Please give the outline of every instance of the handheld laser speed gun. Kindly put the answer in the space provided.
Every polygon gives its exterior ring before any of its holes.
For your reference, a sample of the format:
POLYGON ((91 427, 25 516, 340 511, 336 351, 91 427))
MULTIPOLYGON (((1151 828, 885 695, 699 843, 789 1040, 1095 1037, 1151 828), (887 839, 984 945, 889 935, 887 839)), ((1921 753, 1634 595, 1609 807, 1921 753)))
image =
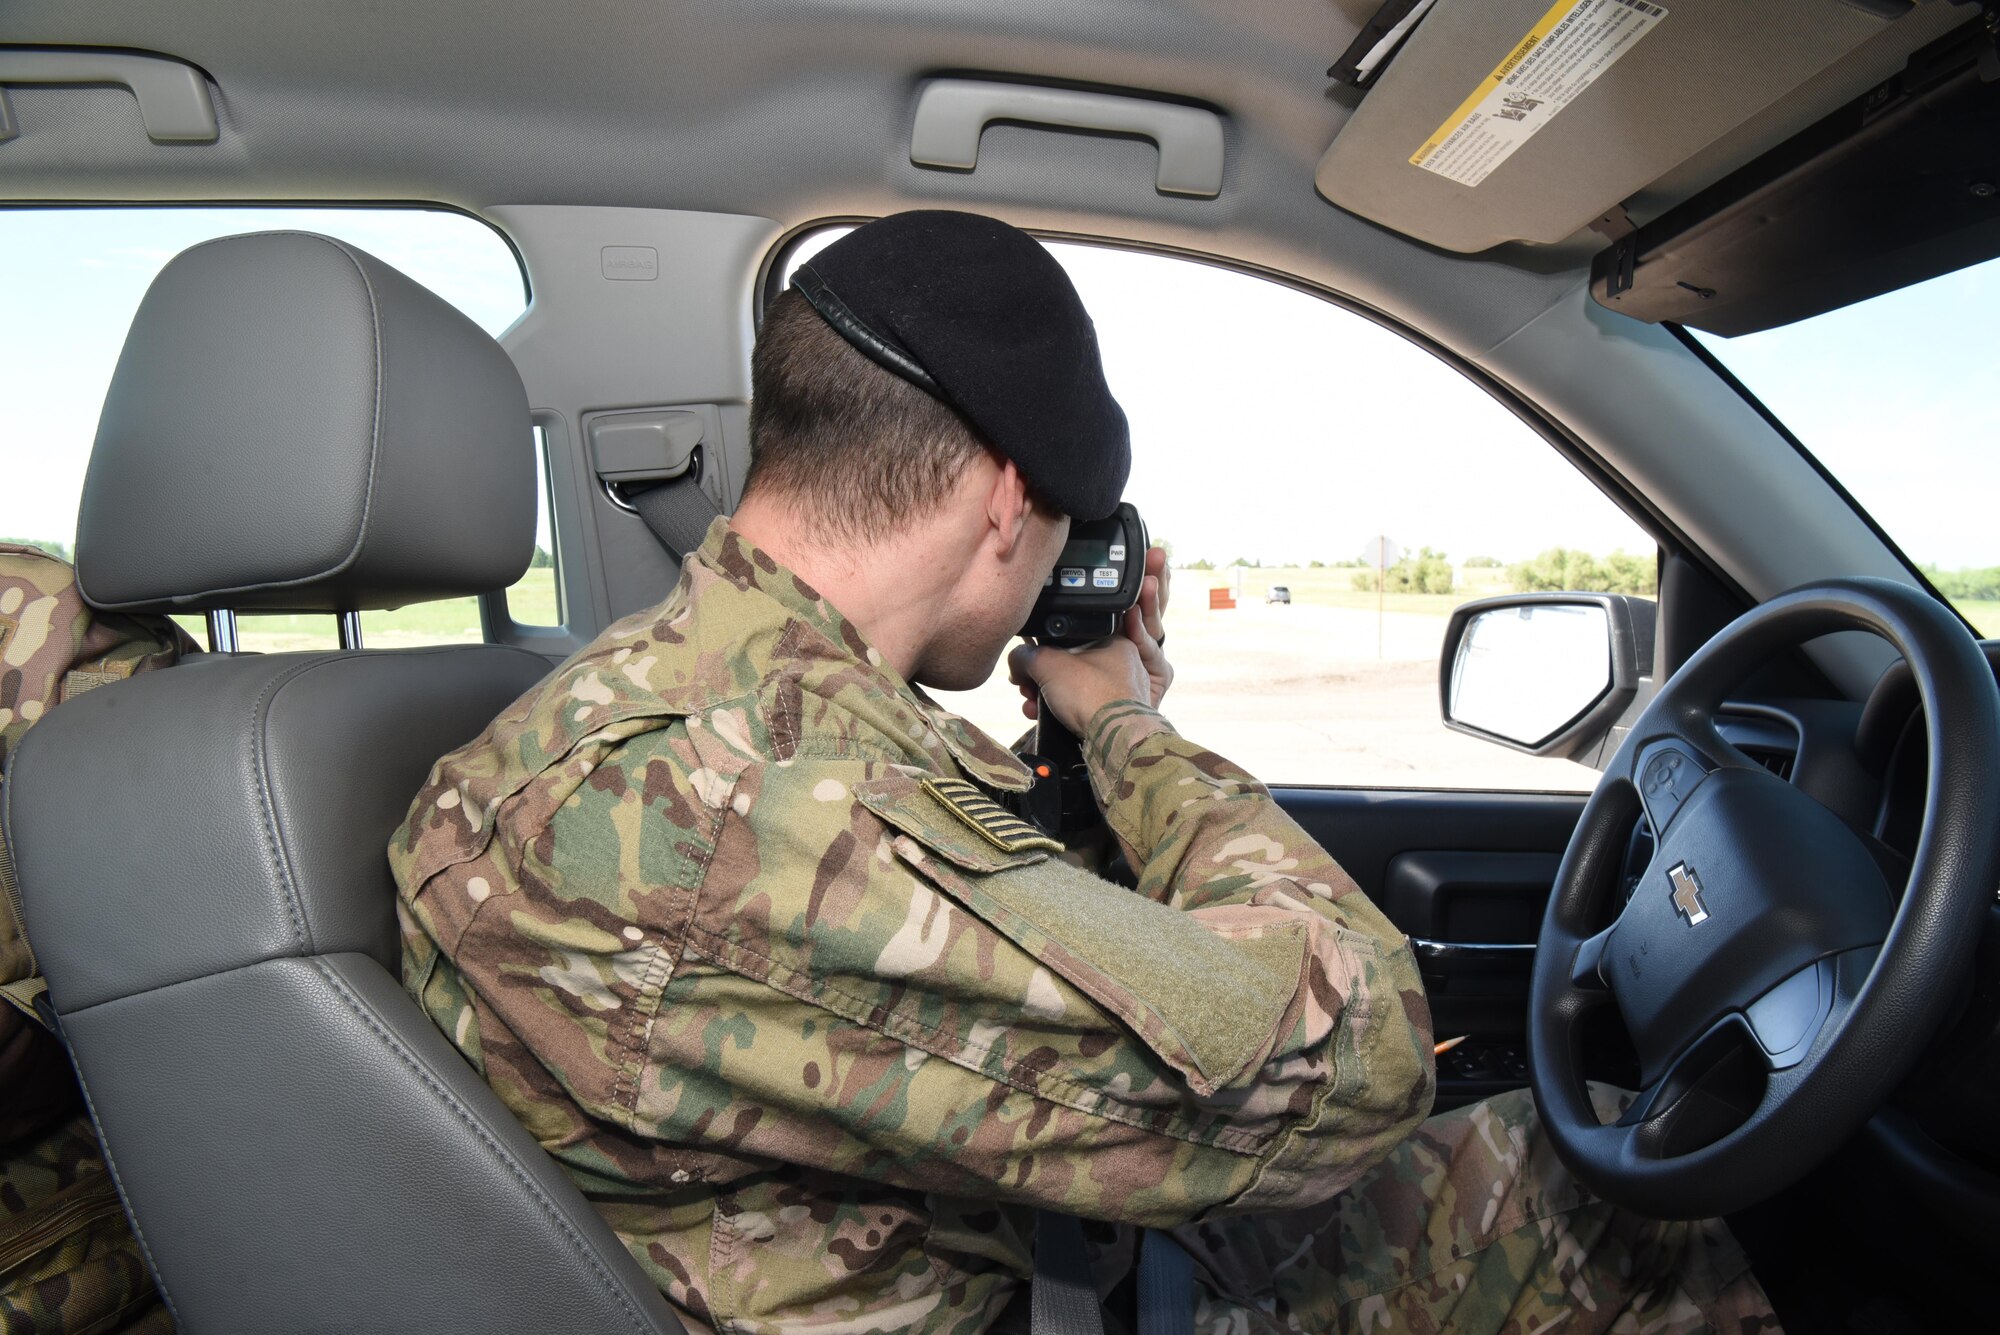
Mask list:
MULTIPOLYGON (((1117 635, 1125 613, 1139 602, 1150 540, 1143 520, 1134 505, 1124 502, 1106 519, 1072 523, 1069 537, 1020 634, 1038 644, 1073 648, 1117 635)), ((1022 757, 1036 776, 1036 785, 1028 795, 1026 817, 1055 837, 1096 824, 1099 818, 1090 789, 1080 742, 1038 701, 1036 730, 1030 753, 1022 757)))

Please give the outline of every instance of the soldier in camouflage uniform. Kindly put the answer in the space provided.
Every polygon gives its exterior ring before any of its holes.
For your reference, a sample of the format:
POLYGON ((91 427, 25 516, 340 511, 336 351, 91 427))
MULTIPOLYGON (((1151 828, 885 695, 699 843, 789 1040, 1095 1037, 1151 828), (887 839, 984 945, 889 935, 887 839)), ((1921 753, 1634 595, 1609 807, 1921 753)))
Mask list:
POLYGON ((122 1208, 89 1118, 78 1115, 48 1130, 8 1146, 0 1154, 0 1331, 7 1335, 170 1335, 174 1328, 122 1208))
MULTIPOLYGON (((838 322, 884 317, 849 265, 882 257, 877 228, 949 292, 946 328, 893 319, 894 352, 935 368, 980 324, 982 276, 938 259, 996 249, 1011 266, 992 301, 1046 301, 1036 319, 1088 321, 1047 252, 991 220, 906 214, 859 231, 815 261, 818 295, 775 302, 756 350, 752 478, 734 520, 717 520, 666 602, 618 623, 433 772, 389 850, 400 886, 406 985, 598 1207, 670 1300, 707 1329, 792 1335, 986 1331, 1026 1286, 1037 1207, 1089 1218, 1097 1279, 1109 1294, 1131 1269, 1136 1225, 1171 1229, 1196 1261, 1199 1330, 1213 1332, 1776 1329, 1740 1255, 1718 1225, 1653 1225, 1593 1202, 1553 1159, 1523 1094, 1424 1123, 1434 1089, 1430 1019, 1408 942, 1249 774, 1178 734, 1156 708, 1172 674, 1158 646, 1167 583, 1160 552, 1120 639, 1080 653, 1017 649, 1012 670, 1081 738, 1105 820, 1138 878, 1128 890, 1054 855, 1061 846, 989 808, 1032 782, 1014 755, 921 693, 984 680, 1054 564, 1072 513, 1103 513, 1107 501, 1078 491, 975 387, 918 388, 838 322)), ((1109 391, 1051 373, 1029 387, 1054 398, 1109 391)), ((1056 355, 1097 366, 1089 339, 1056 355)))

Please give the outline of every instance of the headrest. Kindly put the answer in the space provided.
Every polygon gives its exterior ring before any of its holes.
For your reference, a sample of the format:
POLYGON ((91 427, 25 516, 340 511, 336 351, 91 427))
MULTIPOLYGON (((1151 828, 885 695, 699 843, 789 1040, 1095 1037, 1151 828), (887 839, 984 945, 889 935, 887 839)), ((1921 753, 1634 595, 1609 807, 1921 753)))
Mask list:
POLYGON ((135 317, 108 391, 82 496, 77 541, 78 586, 98 608, 158 611, 250 610, 322 612, 381 609, 505 588, 521 575, 532 556, 536 518, 535 459, 527 400, 515 367, 496 342, 450 305, 380 260, 328 236, 291 232, 234 235, 181 252, 155 279, 135 317))

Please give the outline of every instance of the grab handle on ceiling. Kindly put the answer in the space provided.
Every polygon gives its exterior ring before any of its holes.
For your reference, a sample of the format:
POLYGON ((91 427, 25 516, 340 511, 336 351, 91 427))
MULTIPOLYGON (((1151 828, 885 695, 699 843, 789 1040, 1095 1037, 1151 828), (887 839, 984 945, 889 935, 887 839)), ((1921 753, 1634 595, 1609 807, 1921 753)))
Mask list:
POLYGON ((1158 147, 1157 188, 1162 192, 1203 197, 1217 197, 1223 182, 1224 136, 1220 117, 1214 111, 1137 97, 974 80, 942 79, 929 82, 918 99, 909 155, 916 165, 967 170, 976 168, 982 129, 996 119, 1143 136, 1158 147))
POLYGON ((218 139, 218 126, 206 79, 196 67, 167 57, 85 49, 44 49, 0 48, 0 143, 20 133, 5 102, 5 86, 29 84, 112 84, 126 87, 134 94, 149 138, 156 143, 209 143, 218 139))

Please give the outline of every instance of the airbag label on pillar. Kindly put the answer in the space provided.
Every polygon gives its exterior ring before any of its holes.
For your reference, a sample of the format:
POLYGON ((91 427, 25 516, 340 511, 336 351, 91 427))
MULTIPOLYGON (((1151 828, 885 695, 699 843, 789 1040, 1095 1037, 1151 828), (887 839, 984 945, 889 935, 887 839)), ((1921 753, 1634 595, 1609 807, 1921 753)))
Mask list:
POLYGON ((601 249, 601 271, 604 278, 616 281, 654 281, 658 273, 657 251, 654 247, 634 246, 608 246, 601 249))
POLYGON ((1468 187, 1477 186, 1668 15, 1665 7, 1643 0, 1559 0, 1513 50, 1409 159, 1411 164, 1468 187))

